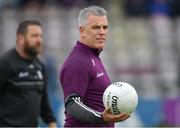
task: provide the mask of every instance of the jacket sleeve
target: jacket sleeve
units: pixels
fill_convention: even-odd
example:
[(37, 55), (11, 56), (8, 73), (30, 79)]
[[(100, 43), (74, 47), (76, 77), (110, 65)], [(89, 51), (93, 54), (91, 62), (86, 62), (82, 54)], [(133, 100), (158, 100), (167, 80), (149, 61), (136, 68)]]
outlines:
[(47, 83), (47, 79), (48, 79), (46, 71), (44, 69), (44, 78), (45, 82), (44, 80), (45, 85), (42, 93), (41, 109), (41, 114), (40, 112), (42, 120), (46, 123), (48, 124), (52, 122), (56, 122), (56, 120), (54, 116), (51, 108), (49, 103), (48, 96), (46, 89)]
[(106, 123), (103, 119), (101, 115), (101, 112), (99, 112), (90, 108), (84, 104), (83, 103), (81, 98), (78, 94), (74, 93), (76, 94), (73, 94), (69, 96), (65, 99), (65, 108), (68, 114), (70, 115), (74, 118), (80, 121), (81, 122), (95, 124), (106, 124)]
[(6, 58), (4, 58), (6, 57), (1, 55), (0, 58), (0, 91), (6, 86), (4, 86), (6, 83), (8, 78), (9, 72), (8, 63)]

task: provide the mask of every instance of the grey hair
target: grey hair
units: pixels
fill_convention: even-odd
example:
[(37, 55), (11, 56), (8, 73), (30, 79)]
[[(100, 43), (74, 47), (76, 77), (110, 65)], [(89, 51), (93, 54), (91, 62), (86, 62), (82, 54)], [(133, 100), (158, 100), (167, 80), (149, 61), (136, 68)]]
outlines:
[(101, 16), (106, 16), (107, 14), (106, 10), (103, 8), (98, 6), (92, 5), (94, 6), (90, 6), (81, 10), (78, 17), (78, 21), (79, 27), (82, 26), (86, 25), (87, 23), (87, 19), (90, 15)]

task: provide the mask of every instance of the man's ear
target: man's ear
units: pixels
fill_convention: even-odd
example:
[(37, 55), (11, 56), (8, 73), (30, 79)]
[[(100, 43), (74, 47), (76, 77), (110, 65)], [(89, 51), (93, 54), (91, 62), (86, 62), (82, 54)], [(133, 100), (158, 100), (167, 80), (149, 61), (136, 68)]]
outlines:
[(80, 28), (79, 26), (79, 31), (82, 37), (86, 36), (85, 35), (85, 28), (81, 26)]
[(18, 43), (22, 45), (23, 44), (25, 39), (23, 34), (18, 34), (17, 37)]

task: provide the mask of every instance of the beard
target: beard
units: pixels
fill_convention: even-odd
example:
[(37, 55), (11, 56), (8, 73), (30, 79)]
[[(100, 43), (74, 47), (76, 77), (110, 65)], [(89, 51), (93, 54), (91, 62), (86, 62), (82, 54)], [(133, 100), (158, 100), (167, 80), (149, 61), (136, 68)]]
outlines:
[[(36, 47), (36, 45), (32, 46), (30, 46), (28, 41), (25, 42), (24, 50), (28, 56), (32, 58), (37, 56), (40, 52), (41, 51), (40, 48), (41, 50), (41, 45), (37, 45)], [(40, 44), (42, 43), (37, 43)]]

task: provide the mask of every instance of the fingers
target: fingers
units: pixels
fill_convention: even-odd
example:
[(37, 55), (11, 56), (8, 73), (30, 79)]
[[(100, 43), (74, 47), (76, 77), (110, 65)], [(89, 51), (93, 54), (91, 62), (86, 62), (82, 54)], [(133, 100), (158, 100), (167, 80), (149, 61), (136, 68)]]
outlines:
[(104, 120), (104, 121), (109, 122), (113, 122), (111, 123), (123, 121), (130, 117), (130, 115), (125, 113), (121, 113), (116, 115), (113, 115), (110, 108), (108, 107), (109, 108), (105, 108), (104, 113), (103, 111), (102, 116)]
[(117, 115), (114, 115), (112, 120), (116, 122), (123, 121), (129, 118), (131, 116), (129, 114), (121, 113)]

